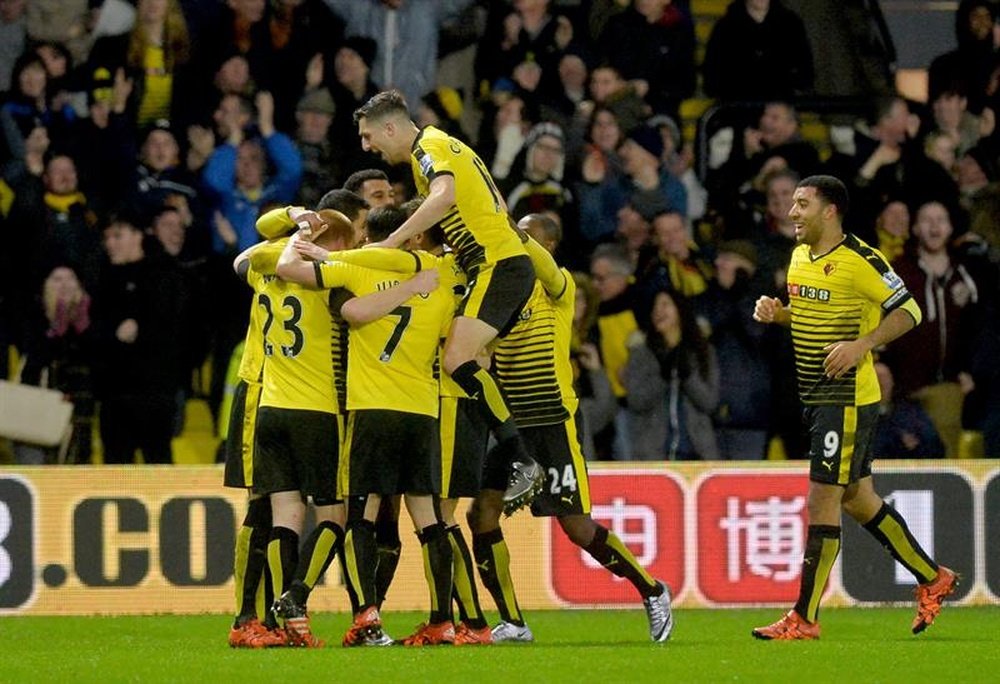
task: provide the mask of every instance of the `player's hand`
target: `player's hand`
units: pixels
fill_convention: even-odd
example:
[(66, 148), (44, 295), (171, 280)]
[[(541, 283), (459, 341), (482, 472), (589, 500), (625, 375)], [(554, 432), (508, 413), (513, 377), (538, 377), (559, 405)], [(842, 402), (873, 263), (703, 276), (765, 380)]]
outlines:
[(777, 311), (783, 308), (781, 300), (772, 297), (762, 296), (756, 301), (753, 316), (754, 320), (763, 323), (772, 323), (776, 322)]
[(828, 354), (824, 360), (824, 369), (828, 378), (838, 379), (845, 375), (848, 371), (856, 366), (867, 351), (864, 343), (857, 340), (834, 343), (826, 346), (822, 350)]
[(138, 324), (134, 319), (130, 318), (120, 323), (116, 330), (116, 338), (123, 343), (130, 344), (136, 341), (138, 330)]
[(425, 296), (436, 290), (439, 284), (439, 272), (435, 269), (428, 269), (417, 272), (410, 280), (406, 282), (407, 287), (413, 294)]
[(306, 240), (299, 239), (294, 241), (293, 246), (297, 253), (303, 257), (318, 262), (327, 260), (329, 253), (326, 249)]
[(381, 241), (375, 242), (369, 242), (362, 246), (365, 248), (382, 248), (391, 249), (399, 247), (395, 242), (392, 241), (391, 237), (387, 237), (387, 238)]

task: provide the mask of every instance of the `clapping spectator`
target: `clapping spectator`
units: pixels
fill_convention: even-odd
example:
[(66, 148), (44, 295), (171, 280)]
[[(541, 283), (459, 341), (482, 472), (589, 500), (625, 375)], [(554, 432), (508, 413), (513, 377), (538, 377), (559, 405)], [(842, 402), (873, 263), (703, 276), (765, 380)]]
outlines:
[(59, 447), (45, 448), (22, 444), (14, 445), (17, 463), (26, 464), (54, 463), (60, 455), (64, 462), (85, 464), (91, 461), (93, 421), (95, 411), (92, 371), (96, 351), (94, 330), (90, 320), (91, 299), (72, 269), (66, 266), (56, 266), (47, 276), (42, 287), (40, 299), (25, 318), (21, 348), (24, 364), (21, 380), (26, 384), (44, 386), (62, 391), (73, 403), (72, 430), (63, 454), (59, 454)]

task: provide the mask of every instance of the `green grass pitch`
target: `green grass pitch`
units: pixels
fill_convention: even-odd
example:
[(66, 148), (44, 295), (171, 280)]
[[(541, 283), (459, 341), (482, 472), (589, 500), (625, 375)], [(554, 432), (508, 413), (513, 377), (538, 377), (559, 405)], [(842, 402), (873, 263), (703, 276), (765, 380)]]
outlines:
[[(318, 614), (313, 617), (314, 633), (336, 645), (318, 650), (273, 649), (266, 651), (232, 650), (226, 644), (228, 617), (221, 615), (126, 617), (0, 617), (0, 683), (57, 682), (347, 682), (351, 683), (434, 682), (461, 684), (548, 682), (600, 683), (657, 682), (946, 682), (1000, 682), (1000, 607), (946, 608), (935, 625), (919, 637), (910, 634), (911, 609), (872, 608), (828, 609), (822, 613), (823, 638), (816, 642), (788, 643), (756, 641), (749, 636), (751, 627), (777, 619), (781, 610), (677, 610), (674, 637), (666, 644), (649, 643), (643, 611), (540, 611), (527, 614), (537, 640), (535, 644), (464, 647), (342, 649), (338, 641), (349, 623), (345, 614)], [(421, 620), (421, 614), (388, 612), (384, 618), (387, 631), (401, 638)]]

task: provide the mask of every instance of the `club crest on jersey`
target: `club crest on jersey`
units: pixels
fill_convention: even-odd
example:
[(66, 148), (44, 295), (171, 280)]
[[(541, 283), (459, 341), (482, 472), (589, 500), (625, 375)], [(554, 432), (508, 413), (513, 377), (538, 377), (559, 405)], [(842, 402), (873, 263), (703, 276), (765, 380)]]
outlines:
[(822, 288), (818, 288), (811, 286), (801, 285), (794, 283), (787, 283), (788, 294), (792, 297), (797, 297), (825, 302), (830, 300), (830, 290)]
[(532, 311), (530, 307), (525, 307), (518, 316), (521, 321), (526, 321), (530, 319)]
[(823, 271), (826, 276), (830, 276), (834, 272), (836, 268), (835, 264), (831, 262), (827, 262), (823, 267)]

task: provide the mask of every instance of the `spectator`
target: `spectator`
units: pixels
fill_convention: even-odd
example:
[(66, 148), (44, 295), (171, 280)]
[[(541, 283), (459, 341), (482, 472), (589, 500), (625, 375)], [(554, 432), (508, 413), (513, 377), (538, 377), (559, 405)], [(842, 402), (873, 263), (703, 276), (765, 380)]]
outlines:
[(997, 5), (989, 0), (962, 0), (955, 15), (955, 28), (958, 45), (956, 49), (936, 57), (930, 64), (928, 84), (928, 98), (932, 103), (944, 92), (959, 92), (968, 98), (969, 111), (978, 115), (987, 103), (987, 93), (989, 84), (997, 64), (997, 46), (994, 35), (994, 25), (998, 18)]
[(813, 84), (813, 59), (808, 37), (801, 18), (776, 0), (732, 0), (725, 15), (716, 22), (711, 31), (702, 66), (705, 92), (710, 96), (726, 100), (786, 99), (811, 91)]
[(774, 288), (757, 273), (757, 250), (751, 241), (733, 240), (719, 244), (715, 261), (716, 276), (705, 296), (703, 305), (711, 332), (711, 342), (717, 353), (720, 377), (719, 386), (719, 404), (713, 416), (720, 458), (727, 460), (759, 460), (765, 457), (772, 404), (771, 395), (771, 366), (763, 342), (767, 330), (752, 319), (755, 301), (761, 296), (770, 295)]
[(11, 157), (17, 160), (23, 159), (25, 154), (25, 139), (36, 128), (40, 126), (47, 128), (47, 135), (56, 150), (65, 151), (72, 134), (72, 127), (78, 117), (68, 103), (55, 107), (49, 98), (47, 74), (43, 60), (33, 53), (27, 53), (16, 62), (12, 78), (12, 91), (0, 107), (0, 121), (5, 149), (0, 151), (0, 156)]
[(85, 464), (91, 462), (93, 419), (95, 410), (92, 379), (92, 367), (95, 353), (94, 332), (90, 317), (91, 299), (72, 269), (65, 266), (57, 266), (45, 277), (40, 300), (26, 318), (21, 347), (24, 366), (21, 379), (25, 384), (45, 386), (62, 391), (74, 404), (72, 429), (64, 454), (59, 454), (59, 447), (45, 448), (23, 444), (15, 445), (16, 461), (21, 464), (53, 463), (57, 461)]
[[(217, 211), (213, 248), (217, 253), (239, 253), (258, 241), (255, 223), (263, 207), (272, 204), (287, 204), (294, 200), (302, 174), (302, 160), (292, 141), (273, 127), (273, 100), (268, 92), (258, 94), (257, 104), (258, 112), (257, 123), (260, 139), (248, 138), (244, 129), (250, 118), (250, 104), (235, 96), (225, 96), (217, 113), (218, 129), (225, 139), (213, 152), (204, 169), (203, 179), (211, 194)], [(273, 164), (276, 171), (270, 178), (267, 173), (267, 163)]]
[(371, 67), (376, 54), (377, 44), (369, 38), (350, 36), (335, 53), (334, 64), (334, 81), (328, 84), (335, 103), (335, 113), (331, 133), (334, 147), (343, 158), (342, 162), (345, 172), (381, 165), (381, 160), (375, 155), (363, 151), (358, 141), (357, 128), (353, 121), (353, 112), (379, 91), (371, 78)]
[(342, 175), (340, 155), (336, 154), (330, 138), (331, 125), (336, 111), (333, 99), (329, 91), (324, 86), (304, 94), (297, 104), (296, 117), (298, 125), (295, 143), (302, 157), (303, 167), (303, 178), (299, 189), (297, 202), (308, 207), (314, 207), (328, 190), (339, 185)]
[(454, 89), (446, 86), (440, 86), (422, 97), (415, 121), (420, 128), (431, 125), (464, 142), (468, 142), (468, 137), (462, 129), (461, 118), (464, 107), (462, 103), (462, 94)]
[(25, 8), (28, 0), (0, 0), (0, 92), (7, 92), (11, 86), (11, 78), (17, 58), (24, 52), (26, 41), (26, 27)]
[(603, 106), (613, 111), (618, 120), (621, 130), (627, 132), (638, 126), (649, 117), (651, 111), (649, 106), (637, 91), (634, 85), (626, 81), (617, 67), (610, 64), (601, 64), (591, 72), (589, 92), (591, 98), (581, 103), (577, 114), (587, 121), (597, 107)]
[(617, 225), (614, 233), (618, 242), (625, 250), (635, 271), (651, 246), (651, 220), (665, 208), (663, 204), (648, 205), (638, 201), (630, 201), (617, 212)]
[(129, 104), (129, 114), (139, 128), (144, 128), (159, 120), (167, 120), (175, 124), (186, 124), (193, 116), (184, 109), (191, 106), (195, 96), (186, 67), (190, 61), (192, 48), (185, 19), (178, 0), (138, 0), (136, 22), (130, 32), (117, 36), (110, 36), (99, 39), (90, 54), (90, 71), (102, 66), (112, 73), (123, 67), (134, 83)]
[(607, 235), (594, 230), (606, 230), (609, 223), (625, 203), (634, 200), (664, 207), (686, 215), (687, 200), (685, 187), (661, 165), (660, 159), (663, 154), (663, 142), (660, 133), (648, 127), (641, 127), (631, 131), (618, 149), (623, 165), (624, 178), (606, 174), (598, 181), (581, 184), (579, 188), (581, 215), (589, 219), (588, 224), (583, 225), (585, 236), (592, 241), (601, 241)]
[(648, 304), (639, 310), (649, 310), (648, 305), (658, 290), (667, 290), (679, 293), (689, 300), (696, 301), (707, 289), (714, 272), (711, 261), (691, 238), (686, 219), (681, 212), (667, 209), (655, 215), (652, 220), (654, 252), (650, 253), (642, 260), (637, 269), (637, 290), (642, 293), (641, 303)]
[(694, 56), (695, 40), (693, 23), (677, 5), (668, 0), (636, 0), (630, 8), (608, 20), (599, 42), (608, 59), (645, 99), (656, 112), (677, 118), (681, 101), (694, 95), (696, 78)]
[(85, 289), (92, 290), (96, 284), (100, 261), (100, 238), (96, 227), (97, 217), (90, 207), (86, 196), (79, 190), (77, 169), (73, 159), (65, 155), (53, 155), (43, 164), (42, 160), (46, 148), (45, 129), (39, 128), (33, 131), (26, 144), (26, 162), (23, 173), (12, 179), (11, 184), (15, 194), (9, 216), (9, 225), (19, 227), (9, 238), (16, 253), (22, 256), (15, 265), (24, 292), (31, 293), (39, 291), (45, 278), (55, 265), (67, 265), (75, 270)]
[(910, 334), (892, 343), (883, 357), (894, 373), (898, 395), (917, 400), (930, 417), (942, 439), (949, 457), (957, 456), (962, 427), (961, 420), (964, 398), (974, 387), (971, 369), (974, 328), (979, 309), (979, 287), (966, 267), (948, 248), (954, 231), (947, 210), (941, 203), (930, 201), (918, 208), (912, 229), (916, 244), (893, 263), (893, 269), (920, 303), (924, 319)]
[(127, 205), (146, 222), (162, 207), (169, 196), (178, 194), (183, 196), (196, 213), (200, 213), (199, 197), (196, 189), (197, 181), (181, 161), (179, 144), (164, 120), (147, 129), (139, 151), (139, 164), (133, 168), (128, 190)]
[(569, 128), (580, 105), (587, 97), (587, 86), (589, 75), (588, 56), (581, 48), (575, 48), (571, 45), (562, 55), (557, 65), (558, 84), (541, 94), (541, 113), (543, 118), (559, 123), (564, 128)]
[(674, 118), (661, 114), (650, 118), (645, 124), (658, 131), (662, 137), (664, 150), (661, 160), (664, 167), (673, 176), (679, 179), (685, 189), (687, 197), (687, 218), (691, 221), (696, 221), (704, 216), (708, 200), (707, 192), (693, 168), (694, 154), (692, 146), (684, 143), (679, 126)]
[(910, 236), (910, 212), (906, 204), (898, 200), (891, 200), (883, 208), (876, 222), (877, 248), (890, 263), (903, 255), (903, 251)]
[(143, 232), (131, 221), (120, 218), (112, 221), (104, 231), (104, 242), (110, 265), (104, 274), (96, 299), (95, 318), (100, 354), (97, 378), (98, 396), (100, 400), (100, 431), (106, 465), (132, 463), (136, 449), (141, 449), (144, 463), (172, 463), (171, 441), (176, 419), (179, 370), (183, 361), (181, 334), (185, 296), (177, 271), (158, 260), (148, 258), (143, 247)]
[(885, 364), (877, 361), (874, 366), (881, 393), (879, 408), (879, 417), (873, 433), (870, 449), (874, 458), (888, 459), (911, 458), (941, 458), (945, 456), (945, 448), (931, 420), (918, 402), (907, 398), (900, 398), (896, 395), (892, 370)]
[(635, 290), (631, 283), (633, 268), (627, 254), (620, 246), (607, 244), (598, 246), (594, 251), (590, 263), (590, 275), (599, 299), (596, 325), (594, 329), (594, 343), (598, 347), (612, 391), (619, 404), (614, 420), (610, 444), (607, 432), (596, 436), (597, 450), (601, 457), (611, 456), (619, 460), (630, 459), (629, 434), (625, 410), (626, 390), (622, 380), (622, 373), (628, 359), (626, 341), (632, 333), (638, 329), (635, 311)]
[[(486, 159), (491, 159), (490, 171), (495, 180), (500, 181), (505, 180), (518, 153), (522, 149), (528, 132), (531, 128), (535, 118), (532, 114), (528, 101), (522, 95), (514, 93), (504, 97), (495, 114), (489, 133), (485, 137), (481, 134), (481, 148)], [(484, 124), (488, 121), (484, 116)]]
[(571, 345), (571, 355), (574, 362), (576, 393), (580, 400), (580, 412), (582, 419), (579, 431), (582, 452), (587, 460), (595, 460), (597, 455), (593, 436), (608, 427), (613, 421), (618, 406), (607, 375), (601, 362), (600, 353), (596, 345), (589, 341), (598, 316), (599, 296), (590, 278), (585, 273), (573, 272), (573, 277), (577, 287), (576, 294)]
[(763, 182), (765, 193), (765, 205), (763, 215), (756, 219), (749, 237), (758, 249), (758, 266), (761, 276), (772, 283), (772, 291), (779, 292), (785, 290), (787, 269), (792, 251), (796, 245), (794, 224), (789, 217), (789, 211), (792, 206), (792, 196), (800, 178), (795, 172), (788, 169), (781, 169), (766, 175)]
[(407, 102), (418, 103), (421, 96), (434, 89), (438, 52), (439, 28), (445, 20), (457, 14), (473, 0), (324, 0), (327, 6), (346, 22), (346, 35), (369, 37), (377, 42), (378, 48), (371, 66), (374, 80), (381, 89), (397, 88), (402, 91)]
[(32, 0), (27, 3), (26, 23), (28, 36), (31, 41), (60, 43), (66, 46), (72, 54), (75, 63), (79, 64), (84, 62), (92, 44), (91, 31), (93, 27), (89, 0)]
[(932, 102), (932, 109), (934, 121), (935, 131), (947, 136), (954, 144), (955, 155), (960, 155), (975, 146), (981, 137), (992, 132), (992, 114), (986, 119), (976, 116), (967, 110), (967, 98), (957, 90), (942, 90)]
[(551, 210), (563, 217), (562, 225), (571, 206), (572, 196), (562, 183), (565, 166), (564, 136), (562, 130), (557, 124), (545, 122), (535, 125), (528, 134), (524, 147), (515, 160), (512, 170), (500, 188), (506, 195), (507, 209), (516, 221), (529, 214)]
[(703, 336), (687, 300), (678, 294), (662, 291), (656, 294), (649, 316), (650, 323), (646, 333), (632, 333), (628, 342), (628, 360), (623, 372), (623, 382), (627, 395), (627, 421), (630, 437), (630, 460), (714, 460), (719, 458), (711, 416), (717, 407), (719, 396), (719, 370), (714, 349)]

